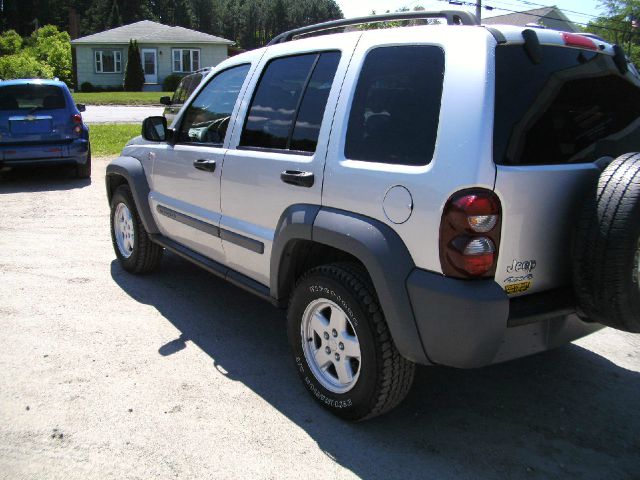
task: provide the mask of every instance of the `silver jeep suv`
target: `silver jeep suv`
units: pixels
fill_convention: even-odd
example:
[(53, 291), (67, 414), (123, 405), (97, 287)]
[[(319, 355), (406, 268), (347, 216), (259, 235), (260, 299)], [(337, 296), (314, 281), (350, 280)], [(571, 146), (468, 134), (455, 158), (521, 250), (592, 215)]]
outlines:
[[(314, 399), (342, 418), (358, 420), (384, 413), (400, 403), (411, 387), (416, 364), (474, 368), (554, 348), (606, 326), (640, 332), (640, 153), (640, 125), (640, 82), (620, 47), (579, 34), (509, 26), (482, 26), (467, 12), (441, 11), (342, 20), (286, 32), (263, 48), (229, 58), (207, 75), (168, 129), (164, 117), (149, 117), (143, 124), (142, 138), (134, 139), (108, 167), (106, 179), (114, 251), (124, 269), (135, 274), (155, 269), (165, 248), (288, 311), (288, 334), (297, 371)], [(408, 27), (364, 30), (356, 25), (384, 20), (411, 21)]]

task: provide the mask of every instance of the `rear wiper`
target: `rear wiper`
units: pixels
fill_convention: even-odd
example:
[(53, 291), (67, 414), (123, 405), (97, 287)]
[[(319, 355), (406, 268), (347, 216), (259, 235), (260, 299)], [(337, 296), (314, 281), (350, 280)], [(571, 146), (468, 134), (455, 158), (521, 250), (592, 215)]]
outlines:
[(33, 107), (29, 110), (28, 114), (32, 114), (33, 113), (37, 110), (43, 107), (38, 106), (35, 106)]

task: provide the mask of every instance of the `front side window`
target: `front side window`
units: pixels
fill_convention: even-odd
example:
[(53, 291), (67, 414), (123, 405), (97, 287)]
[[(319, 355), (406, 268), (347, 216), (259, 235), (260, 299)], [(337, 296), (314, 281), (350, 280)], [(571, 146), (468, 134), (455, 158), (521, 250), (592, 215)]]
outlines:
[(122, 69), (121, 52), (117, 50), (95, 50), (95, 69), (97, 73), (121, 73)]
[(271, 61), (266, 67), (256, 89), (241, 137), (240, 146), (246, 147), (315, 152), (319, 132), (327, 101), (340, 58), (340, 52), (326, 52), (279, 58)]
[(439, 46), (395, 46), (377, 48), (367, 53), (356, 88), (349, 119), (345, 148), (345, 155), (347, 159), (413, 166), (426, 165), (431, 161), (435, 148), (444, 76), (444, 52)]
[(200, 69), (200, 49), (173, 49), (172, 53), (173, 65), (173, 72), (181, 73), (186, 72), (191, 72)]
[(231, 115), (242, 86), (251, 66), (247, 64), (230, 68), (218, 74), (210, 80), (206, 86), (201, 90), (185, 112), (178, 136), (178, 143), (205, 143), (219, 146), (223, 144)]

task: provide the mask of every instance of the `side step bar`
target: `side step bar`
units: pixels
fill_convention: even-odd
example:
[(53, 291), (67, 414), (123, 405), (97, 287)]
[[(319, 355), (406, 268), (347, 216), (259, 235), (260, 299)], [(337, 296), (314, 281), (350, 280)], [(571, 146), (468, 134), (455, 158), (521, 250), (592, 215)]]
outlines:
[(153, 242), (185, 259), (201, 267), (211, 273), (247, 291), (276, 306), (281, 307), (280, 303), (270, 295), (270, 289), (267, 287), (244, 275), (202, 255), (160, 234), (153, 234), (149, 236)]

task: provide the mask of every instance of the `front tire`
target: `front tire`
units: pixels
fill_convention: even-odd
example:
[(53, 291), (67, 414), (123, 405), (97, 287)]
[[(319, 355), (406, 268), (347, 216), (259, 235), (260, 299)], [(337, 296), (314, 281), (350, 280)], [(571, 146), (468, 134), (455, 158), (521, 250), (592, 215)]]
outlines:
[(118, 187), (113, 195), (111, 202), (111, 213), (110, 217), (112, 244), (117, 257), (124, 270), (137, 274), (150, 272), (156, 269), (160, 263), (163, 252), (163, 248), (150, 240), (138, 213), (129, 186), (125, 184)]
[(314, 268), (305, 274), (298, 282), (292, 295), (288, 313), (288, 335), (299, 375), (311, 394), (321, 405), (340, 417), (351, 420), (362, 420), (382, 414), (394, 408), (405, 398), (413, 382), (415, 365), (401, 356), (393, 343), (387, 325), (368, 277), (354, 264), (332, 264)]

